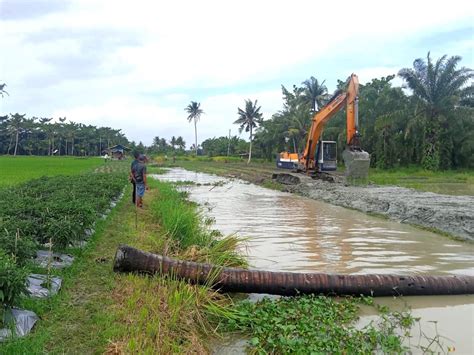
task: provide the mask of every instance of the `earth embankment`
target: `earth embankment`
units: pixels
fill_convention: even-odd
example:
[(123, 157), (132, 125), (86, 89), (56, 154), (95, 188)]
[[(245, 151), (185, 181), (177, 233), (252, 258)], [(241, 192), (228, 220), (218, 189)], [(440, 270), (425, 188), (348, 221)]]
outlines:
[(474, 241), (474, 196), (453, 196), (420, 191), (408, 188), (393, 186), (347, 186), (341, 183), (332, 183), (319, 180), (315, 180), (301, 174), (299, 184), (287, 186), (287, 190), (308, 197), (344, 207), (351, 208), (367, 213), (372, 213), (385, 216), (391, 219), (406, 223), (437, 230), (465, 240)]

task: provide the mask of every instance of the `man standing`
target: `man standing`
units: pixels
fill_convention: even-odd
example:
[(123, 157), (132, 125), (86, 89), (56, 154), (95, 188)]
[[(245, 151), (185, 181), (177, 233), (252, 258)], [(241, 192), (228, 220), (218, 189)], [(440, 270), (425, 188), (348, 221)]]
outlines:
[(134, 176), (134, 170), (139, 163), (139, 161), (138, 159), (140, 155), (138, 151), (136, 151), (132, 154), (134, 155), (134, 159), (131, 164), (130, 174), (129, 175), (129, 179), (133, 186), (132, 191), (132, 203), (135, 204), (136, 202), (136, 184)]
[(143, 207), (143, 197), (146, 189), (148, 189), (147, 185), (146, 174), (146, 164), (145, 166), (146, 158), (143, 154), (138, 157), (138, 163), (133, 170), (134, 174), (133, 175), (136, 187), (136, 205), (139, 207)]

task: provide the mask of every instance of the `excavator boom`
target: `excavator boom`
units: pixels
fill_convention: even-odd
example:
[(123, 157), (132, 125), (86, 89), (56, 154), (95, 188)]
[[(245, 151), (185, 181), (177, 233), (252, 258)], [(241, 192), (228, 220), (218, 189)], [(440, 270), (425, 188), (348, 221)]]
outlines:
[(346, 164), (346, 176), (350, 179), (366, 179), (368, 175), (368, 170), (370, 162), (370, 155), (362, 151), (360, 147), (358, 125), (358, 104), (359, 84), (357, 75), (352, 74), (348, 81), (346, 90), (337, 94), (318, 112), (313, 117), (304, 152), (299, 161), (299, 168), (306, 172), (319, 172), (318, 159), (316, 156), (316, 150), (325, 124), (337, 113), (346, 105), (346, 148), (343, 154), (344, 160)]

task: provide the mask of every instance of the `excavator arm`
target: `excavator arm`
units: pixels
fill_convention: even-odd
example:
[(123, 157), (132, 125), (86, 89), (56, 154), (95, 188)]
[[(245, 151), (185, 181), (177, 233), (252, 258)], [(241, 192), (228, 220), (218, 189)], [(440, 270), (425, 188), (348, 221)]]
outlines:
[(317, 161), (315, 154), (320, 137), (325, 124), (346, 105), (346, 113), (347, 117), (346, 122), (347, 137), (346, 141), (347, 145), (350, 150), (360, 150), (358, 127), (358, 90), (359, 84), (357, 75), (353, 74), (349, 79), (346, 91), (342, 92), (337, 95), (313, 117), (304, 152), (299, 162), (304, 171), (311, 171), (317, 169)]

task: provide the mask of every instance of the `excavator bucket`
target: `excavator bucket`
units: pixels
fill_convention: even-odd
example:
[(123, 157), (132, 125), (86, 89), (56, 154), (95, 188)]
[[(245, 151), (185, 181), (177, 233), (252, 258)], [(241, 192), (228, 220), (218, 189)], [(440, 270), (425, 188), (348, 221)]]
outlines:
[(347, 149), (345, 149), (342, 154), (346, 169), (345, 175), (346, 177), (346, 181), (350, 184), (368, 184), (368, 175), (370, 163), (370, 154), (364, 151), (354, 151)]

